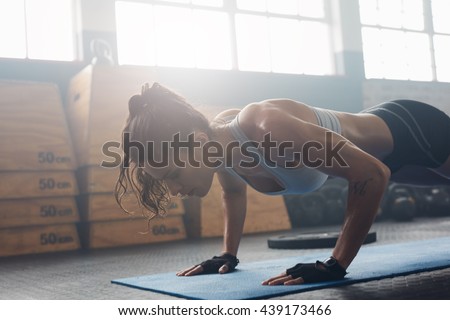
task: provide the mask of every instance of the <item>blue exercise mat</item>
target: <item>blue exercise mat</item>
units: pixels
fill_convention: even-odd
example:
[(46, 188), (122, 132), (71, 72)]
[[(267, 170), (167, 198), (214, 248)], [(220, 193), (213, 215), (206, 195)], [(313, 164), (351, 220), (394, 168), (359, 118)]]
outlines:
[(189, 299), (228, 300), (253, 299), (262, 299), (324, 288), (340, 286), (361, 282), (398, 276), (450, 267), (450, 237), (444, 237), (429, 240), (363, 247), (348, 270), (348, 274), (344, 280), (294, 286), (262, 286), (261, 282), (280, 273), (284, 270), (300, 262), (306, 263), (325, 259), (328, 252), (286, 258), (282, 259), (239, 264), (238, 269), (233, 273), (221, 275), (216, 274), (187, 277), (177, 277), (174, 272), (112, 280), (113, 283)]

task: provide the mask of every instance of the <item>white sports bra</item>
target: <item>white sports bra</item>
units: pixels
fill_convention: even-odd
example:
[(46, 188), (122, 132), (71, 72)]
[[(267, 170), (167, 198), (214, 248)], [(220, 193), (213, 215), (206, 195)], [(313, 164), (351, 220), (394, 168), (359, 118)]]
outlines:
[[(247, 143), (247, 150), (258, 157), (258, 160), (261, 166), (270, 173), (283, 189), (275, 192), (264, 192), (265, 194), (272, 195), (301, 194), (316, 190), (324, 184), (329, 176), (315, 169), (304, 166), (299, 168), (286, 168), (279, 166), (270, 165), (255, 146), (250, 146)], [(329, 129), (339, 134), (341, 133), (341, 128), (340, 123), (335, 114), (328, 110), (324, 109), (311, 107), (317, 118), (319, 126)], [(231, 133), (240, 145), (250, 140), (241, 129), (239, 125), (238, 114), (230, 122)], [(239, 175), (236, 171), (228, 167), (227, 170), (244, 181), (249, 185), (253, 187), (251, 183), (243, 176)]]

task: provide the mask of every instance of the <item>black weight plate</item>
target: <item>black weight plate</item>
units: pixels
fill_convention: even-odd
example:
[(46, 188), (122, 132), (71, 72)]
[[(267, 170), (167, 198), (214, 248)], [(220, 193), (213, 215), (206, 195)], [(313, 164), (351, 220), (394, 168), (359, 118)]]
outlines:
[[(269, 248), (278, 249), (304, 249), (327, 248), (333, 248), (337, 241), (339, 234), (338, 232), (330, 232), (328, 233), (304, 233), (296, 235), (282, 236), (274, 237), (268, 239), (268, 244)], [(364, 242), (364, 244), (372, 243), (376, 241), (376, 232), (369, 232)]]

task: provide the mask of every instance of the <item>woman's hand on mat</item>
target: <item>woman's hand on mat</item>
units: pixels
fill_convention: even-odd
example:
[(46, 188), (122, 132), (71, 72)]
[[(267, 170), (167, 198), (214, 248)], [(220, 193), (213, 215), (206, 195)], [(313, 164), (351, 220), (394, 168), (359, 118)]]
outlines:
[[(204, 268), (200, 265), (195, 265), (184, 270), (180, 271), (175, 275), (180, 276), (192, 276), (202, 274), (204, 273)], [(217, 272), (221, 274), (226, 273), (230, 270), (229, 269), (227, 265), (223, 265)]]
[(204, 274), (219, 273), (221, 274), (229, 272), (234, 271), (239, 261), (235, 256), (227, 253), (225, 253), (220, 256), (215, 256), (211, 259), (205, 261), (198, 265), (193, 266), (177, 273), (177, 276), (191, 276), (200, 274)]
[(292, 285), (303, 284), (304, 282), (302, 278), (301, 277), (297, 278), (293, 278), (292, 274), (291, 276), (286, 274), (288, 273), (284, 272), (283, 273), (277, 276), (271, 278), (262, 282), (262, 285)]
[(199, 265), (194, 265), (196, 266), (193, 266), (178, 272), (178, 273), (175, 274), (178, 276), (192, 276), (200, 274), (203, 272), (203, 268)]
[(306, 283), (312, 283), (328, 281), (334, 281), (343, 279), (347, 273), (345, 269), (340, 265), (334, 257), (331, 257), (322, 262), (317, 260), (315, 263), (298, 263), (293, 267), (288, 269), (280, 275), (267, 280), (262, 283), (264, 285), (278, 285), (282, 284), (286, 285), (290, 285)]

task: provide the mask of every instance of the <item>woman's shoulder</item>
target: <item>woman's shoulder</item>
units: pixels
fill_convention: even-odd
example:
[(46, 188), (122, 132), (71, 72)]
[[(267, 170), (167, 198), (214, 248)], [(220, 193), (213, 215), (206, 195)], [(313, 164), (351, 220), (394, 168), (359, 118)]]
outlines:
[(239, 124), (246, 126), (250, 124), (249, 119), (257, 120), (255, 118), (261, 116), (264, 110), (268, 111), (268, 106), (266, 102), (258, 102), (252, 103), (247, 105), (241, 109), (235, 108), (224, 110), (219, 113), (212, 119), (211, 124), (219, 126), (226, 125), (232, 121), (235, 118), (239, 116)]
[(251, 139), (255, 139), (268, 130), (268, 128), (274, 129), (283, 126), (284, 120), (287, 118), (297, 118), (308, 122), (311, 118), (311, 107), (303, 103), (294, 100), (286, 99), (271, 99), (258, 102), (251, 103), (240, 109), (228, 109), (221, 112), (212, 120), (213, 127), (221, 127), (228, 124), (233, 119), (237, 116), (240, 129)]
[(293, 113), (302, 112), (305, 108), (310, 110), (310, 106), (304, 104), (304, 103), (289, 99), (270, 99), (257, 102), (253, 102), (247, 105), (240, 109), (238, 108), (232, 108), (222, 111), (216, 115), (213, 119), (213, 121), (218, 121), (230, 118), (239, 114), (239, 118), (240, 122), (246, 118), (254, 119), (263, 117), (267, 117), (279, 112), (288, 113)]
[(251, 131), (265, 127), (270, 124), (283, 124), (283, 119), (290, 118), (295, 118), (306, 121), (309, 121), (311, 112), (311, 107), (301, 102), (289, 99), (272, 99), (270, 100), (266, 100), (259, 102), (250, 104), (243, 108), (239, 115), (239, 123), (242, 129)]
[(228, 122), (235, 117), (241, 112), (241, 109), (235, 108), (231, 108), (233, 109), (228, 109), (224, 110), (219, 113), (212, 119), (212, 123), (223, 124)]
[(264, 117), (268, 117), (276, 115), (278, 113), (290, 114), (294, 116), (299, 116), (306, 111), (311, 110), (311, 106), (301, 102), (290, 99), (271, 99), (253, 103), (246, 106), (242, 109), (240, 117), (248, 116), (252, 118), (255, 116)]

